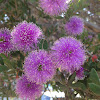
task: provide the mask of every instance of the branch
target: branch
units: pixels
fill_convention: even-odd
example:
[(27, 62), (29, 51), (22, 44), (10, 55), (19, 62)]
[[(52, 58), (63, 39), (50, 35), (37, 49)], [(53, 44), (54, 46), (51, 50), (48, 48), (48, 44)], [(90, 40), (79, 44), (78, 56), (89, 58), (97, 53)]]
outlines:
[(85, 28), (89, 29), (97, 33), (100, 33), (100, 27), (90, 22), (88, 22), (84, 20)]
[[(93, 55), (87, 50), (85, 46), (84, 47), (84, 48), (88, 56), (92, 57)], [(98, 59), (95, 60), (98, 62), (100, 62), (100, 60)]]

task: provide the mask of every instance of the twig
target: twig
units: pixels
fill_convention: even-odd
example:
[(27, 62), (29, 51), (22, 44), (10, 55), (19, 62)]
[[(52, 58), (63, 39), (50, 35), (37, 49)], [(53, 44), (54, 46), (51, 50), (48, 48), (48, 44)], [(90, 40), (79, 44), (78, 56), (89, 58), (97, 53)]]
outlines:
[[(92, 57), (92, 54), (87, 50), (86, 49), (85, 45), (84, 48), (87, 54), (91, 57)], [(100, 62), (100, 60), (98, 59), (95, 60), (98, 62)]]

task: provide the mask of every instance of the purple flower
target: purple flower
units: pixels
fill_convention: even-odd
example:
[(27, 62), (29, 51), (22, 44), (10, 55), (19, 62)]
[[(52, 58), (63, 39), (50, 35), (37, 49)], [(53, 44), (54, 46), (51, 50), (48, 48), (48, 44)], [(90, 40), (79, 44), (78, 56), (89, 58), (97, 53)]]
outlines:
[(6, 28), (2, 28), (4, 29), (0, 29), (0, 53), (6, 53), (11, 51), (13, 47), (11, 43), (11, 39), (10, 30)]
[(53, 47), (51, 47), (52, 52), (52, 56), (53, 60), (56, 64), (56, 66), (61, 68), (61, 70), (65, 70), (71, 73), (72, 73), (73, 70), (77, 70), (79, 69), (81, 65), (83, 65), (84, 62), (86, 57), (85, 56), (85, 52), (82, 48), (82, 43), (74, 38), (70, 37), (64, 37), (66, 38), (61, 38), (55, 42)]
[(68, 3), (67, 5), (66, 0), (40, 0), (40, 6), (44, 11), (45, 13), (51, 16), (56, 16), (64, 12), (66, 12), (66, 11), (68, 7)]
[(89, 35), (84, 38), (84, 39), (90, 42), (91, 40), (92, 42), (93, 36), (91, 35)]
[(77, 16), (74, 16), (70, 18), (69, 23), (68, 21), (65, 25), (65, 29), (67, 33), (68, 34), (75, 35), (79, 35), (83, 32), (84, 24), (82, 19)]
[(41, 96), (41, 91), (42, 93), (43, 86), (38, 84), (34, 83), (28, 81), (26, 76), (24, 75), (18, 79), (16, 85), (16, 92), (15, 90), (16, 93), (19, 97), (20, 98), (24, 100), (28, 100), (26, 99), (31, 100), (35, 100), (35, 98), (37, 98)]
[(24, 70), (26, 75), (30, 81), (35, 82), (38, 84), (42, 84), (47, 82), (47, 81), (51, 80), (53, 76), (55, 73), (54, 65), (53, 64), (51, 58), (47, 52), (43, 50), (38, 50), (40, 51), (35, 51), (31, 52), (25, 60), (24, 65)]
[(42, 33), (41, 29), (34, 24), (32, 23), (27, 23), (26, 21), (22, 21), (24, 22), (20, 23), (15, 27), (14, 28), (11, 33), (12, 37), (12, 43), (16, 46), (14, 47), (18, 50), (24, 51), (25, 52), (30, 51), (35, 48), (35, 46), (38, 42), (38, 40), (42, 34)]
[(84, 78), (84, 70), (82, 66), (80, 69), (76, 71), (76, 75), (75, 79), (78, 80), (83, 80)]

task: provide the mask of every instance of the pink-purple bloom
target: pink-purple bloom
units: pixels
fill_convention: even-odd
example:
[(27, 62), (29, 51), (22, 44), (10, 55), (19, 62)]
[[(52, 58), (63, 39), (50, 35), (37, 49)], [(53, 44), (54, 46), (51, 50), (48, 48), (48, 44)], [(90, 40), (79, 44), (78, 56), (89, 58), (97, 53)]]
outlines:
[(33, 83), (26, 79), (28, 78), (24, 75), (18, 79), (16, 85), (16, 92), (15, 90), (16, 93), (19, 97), (20, 98), (24, 100), (36, 100), (34, 99), (40, 97), (42, 92), (43, 86), (39, 84)]
[(23, 23), (19, 23), (16, 27), (15, 26), (11, 33), (12, 37), (12, 42), (17, 50), (18, 50), (26, 52), (30, 51), (35, 48), (38, 42), (38, 38), (39, 40), (42, 35), (42, 32), (40, 28), (34, 24), (33, 23), (29, 23), (25, 21), (21, 22)]
[(42, 50), (38, 50), (40, 51), (34, 51), (29, 54), (28, 57), (26, 57), (24, 64), (24, 71), (27, 77), (30, 81), (35, 82), (38, 84), (42, 84), (45, 83), (53, 78), (53, 76), (55, 73), (54, 65), (53, 64), (51, 58), (48, 53), (49, 52)]
[(85, 75), (84, 76), (84, 71), (83, 67), (80, 67), (80, 69), (76, 71), (76, 75), (75, 79), (78, 80), (83, 80)]
[(40, 0), (40, 6), (44, 11), (45, 13), (51, 16), (56, 16), (64, 12), (66, 12), (66, 11), (68, 7), (68, 3), (67, 5), (66, 0)]
[(11, 41), (11, 37), (10, 30), (6, 28), (2, 28), (4, 29), (0, 29), (0, 53), (7, 53), (11, 51), (13, 47)]
[(82, 43), (74, 38), (70, 37), (65, 37), (61, 38), (54, 43), (54, 46), (51, 47), (52, 53), (52, 58), (58, 68), (59, 68), (60, 66), (61, 70), (65, 70), (71, 73), (72, 73), (73, 70), (77, 70), (80, 69), (80, 66), (83, 65), (84, 62), (86, 57), (85, 56), (85, 50), (81, 47), (83, 46)]
[(65, 25), (65, 29), (67, 33), (68, 34), (75, 35), (79, 35), (83, 32), (84, 26), (83, 20), (79, 17), (78, 16), (74, 16), (70, 18), (69, 23), (68, 21)]

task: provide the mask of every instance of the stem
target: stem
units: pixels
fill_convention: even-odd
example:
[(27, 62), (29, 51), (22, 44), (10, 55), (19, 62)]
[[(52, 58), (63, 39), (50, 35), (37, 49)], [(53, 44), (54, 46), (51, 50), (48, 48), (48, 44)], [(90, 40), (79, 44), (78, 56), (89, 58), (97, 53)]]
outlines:
[(69, 99), (69, 95), (68, 91), (69, 90), (65, 91), (65, 100), (71, 100)]
[(2, 95), (2, 100), (3, 100), (3, 96)]
[(8, 100), (8, 96), (7, 99)]

